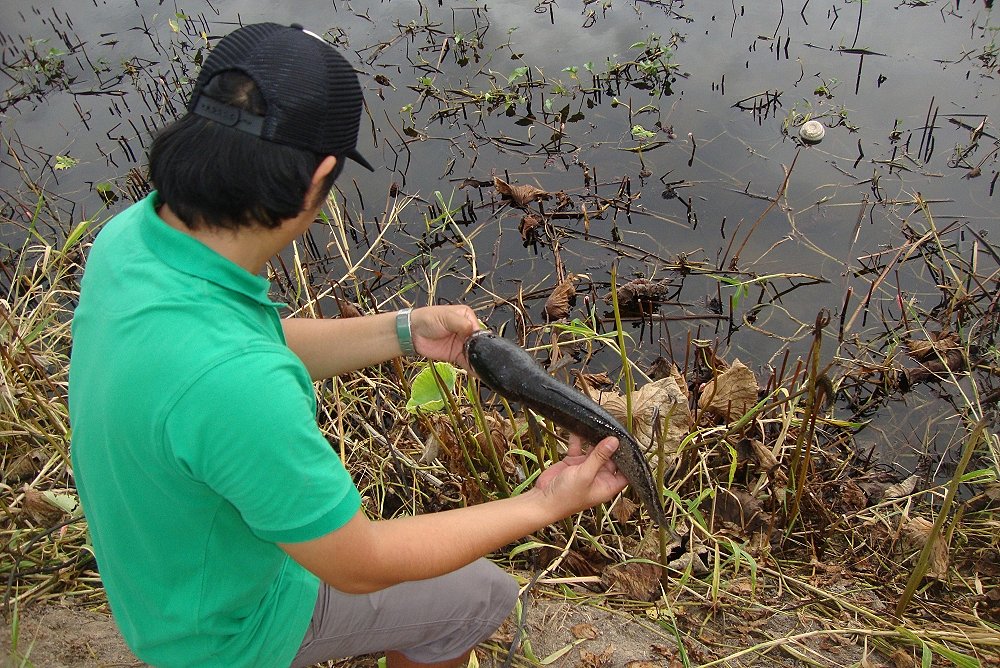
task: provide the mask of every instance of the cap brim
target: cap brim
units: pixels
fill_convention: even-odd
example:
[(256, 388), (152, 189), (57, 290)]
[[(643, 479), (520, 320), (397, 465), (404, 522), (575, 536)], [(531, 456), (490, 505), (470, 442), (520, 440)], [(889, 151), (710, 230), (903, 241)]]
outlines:
[(363, 167), (372, 172), (375, 171), (371, 164), (355, 149), (351, 149), (345, 153), (346, 156)]

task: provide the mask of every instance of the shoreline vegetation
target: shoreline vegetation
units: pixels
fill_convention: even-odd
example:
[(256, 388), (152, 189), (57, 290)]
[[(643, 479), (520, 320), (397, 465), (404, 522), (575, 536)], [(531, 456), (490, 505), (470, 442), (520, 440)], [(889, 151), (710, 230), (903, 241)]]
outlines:
[[(786, 361), (764, 378), (740, 361), (720, 359), (710, 342), (690, 341), (683, 357), (641, 368), (628, 359), (636, 343), (624, 328), (601, 332), (578, 315), (533, 327), (517, 337), (568, 381), (599, 399), (651, 447), (676, 539), (665, 547), (628, 493), (610, 506), (582, 514), (494, 555), (499, 561), (554, 597), (643, 616), (673, 636), (678, 657), (689, 656), (688, 637), (710, 622), (729, 626), (737, 618), (750, 630), (797, 600), (798, 613), (822, 628), (769, 638), (727, 651), (716, 645), (691, 665), (726, 665), (726, 660), (778, 651), (803, 661), (823, 664), (807, 641), (858, 644), (887, 658), (905, 656), (928, 666), (943, 658), (957, 666), (990, 665), (998, 655), (1000, 456), (994, 429), (998, 391), (985, 389), (998, 364), (993, 343), (997, 327), (996, 275), (984, 276), (953, 251), (925, 205), (925, 227), (909, 237), (900, 249), (919, 254), (939, 273), (942, 299), (930, 313), (913, 306), (907, 330), (896, 329), (891, 356), (877, 340), (838, 344), (830, 317), (822, 311), (813, 326), (809, 354)], [(93, 609), (105, 604), (72, 484), (66, 399), (70, 323), (87, 245), (98, 225), (80, 223), (55, 246), (31, 225), (22, 246), (4, 253), (0, 304), (3, 485), (0, 492), (3, 614), (46, 600)], [(397, 361), (317, 384), (320, 425), (357, 480), (368, 512), (381, 517), (430, 511), (519, 493), (560, 453), (553, 427), (499, 402), (462, 373), (434, 371), (418, 359)], [(879, 420), (835, 418), (834, 405), (853, 395), (875, 405), (914, 390), (924, 384), (954, 398), (954, 439), (941, 462), (924, 462), (902, 480), (858, 448), (857, 436)], [(268, 272), (297, 315), (324, 316), (324, 297), (309, 283), (308, 253), (298, 246), (289, 263), (275, 260)], [(399, 295), (362, 294), (345, 255), (337, 318), (384, 307)], [(610, 350), (623, 361), (617, 372), (586, 366), (599, 349)], [(344, 216), (334, 201), (328, 221), (333, 237), (343, 233)], [(613, 301), (620, 322), (622, 299), (632, 297), (641, 284), (616, 288)], [(388, 228), (413, 205), (399, 203), (382, 222)]]

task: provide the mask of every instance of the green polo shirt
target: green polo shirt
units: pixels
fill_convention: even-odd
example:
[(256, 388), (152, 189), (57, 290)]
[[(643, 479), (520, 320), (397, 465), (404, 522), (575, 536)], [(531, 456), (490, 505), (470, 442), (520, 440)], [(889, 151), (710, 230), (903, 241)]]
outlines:
[(359, 493), (317, 425), (315, 397), (307, 370), (285, 344), (276, 305), (268, 299), (269, 282), (242, 269), (191, 237), (165, 224), (155, 212), (155, 193), (112, 219), (97, 237), (90, 252), (74, 319), (69, 392), (74, 476), (88, 522), (99, 569), (115, 619), (138, 658), (157, 666), (287, 666), (296, 654), (313, 612), (319, 585), (317, 578), (289, 558), (275, 543), (311, 540), (341, 527), (360, 509)]

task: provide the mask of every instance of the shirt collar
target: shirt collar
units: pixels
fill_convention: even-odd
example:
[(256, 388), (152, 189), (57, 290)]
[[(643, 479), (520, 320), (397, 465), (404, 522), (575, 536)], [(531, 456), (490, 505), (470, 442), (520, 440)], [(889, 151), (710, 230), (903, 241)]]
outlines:
[(253, 274), (219, 254), (195, 238), (170, 226), (158, 215), (156, 208), (158, 201), (157, 192), (153, 191), (139, 204), (145, 209), (141, 218), (141, 235), (149, 250), (166, 264), (183, 273), (200, 278), (226, 289), (239, 293), (265, 306), (282, 307), (285, 305), (271, 301), (268, 297), (270, 282), (263, 277)]

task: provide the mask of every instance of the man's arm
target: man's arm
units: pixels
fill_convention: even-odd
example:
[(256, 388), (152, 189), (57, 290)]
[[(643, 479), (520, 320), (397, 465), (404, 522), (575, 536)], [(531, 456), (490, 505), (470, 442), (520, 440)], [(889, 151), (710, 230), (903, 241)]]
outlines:
[[(395, 312), (356, 318), (323, 319), (299, 318), (283, 319), (282, 324), (287, 345), (302, 361), (315, 381), (384, 362), (402, 354), (396, 334)], [(432, 306), (416, 309), (411, 314), (411, 326), (414, 345), (418, 353), (430, 358), (465, 365), (462, 347), (466, 338), (480, 327), (473, 311), (468, 306)]]
[(567, 458), (545, 470), (533, 489), (516, 497), (443, 512), (372, 522), (360, 511), (344, 526), (315, 540), (279, 545), (294, 559), (332, 587), (347, 593), (368, 593), (405, 581), (425, 579), (448, 573), (562, 518), (611, 499), (625, 487), (626, 481), (609, 460), (618, 442), (613, 438), (605, 439), (586, 456), (580, 455), (580, 439), (572, 438)]

